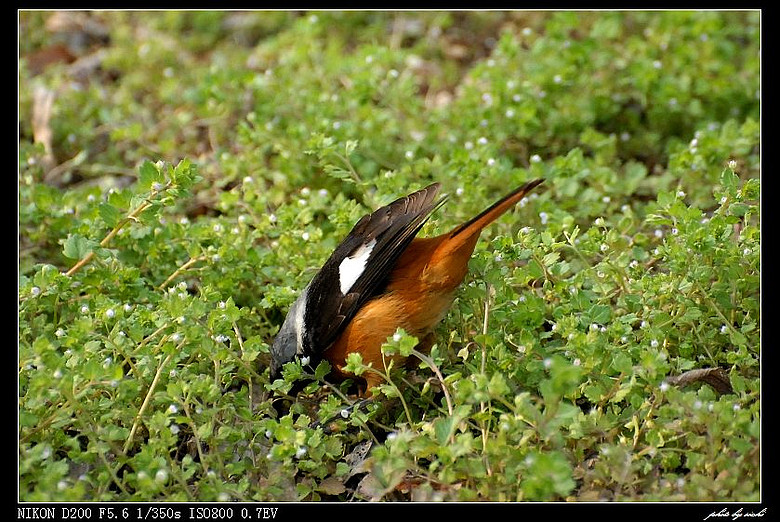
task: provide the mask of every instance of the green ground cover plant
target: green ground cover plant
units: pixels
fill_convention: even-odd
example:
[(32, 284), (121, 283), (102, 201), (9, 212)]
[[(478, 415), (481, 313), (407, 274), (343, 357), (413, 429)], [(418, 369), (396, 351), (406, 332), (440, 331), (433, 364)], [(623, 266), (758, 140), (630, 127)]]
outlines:
[[(489, 500), (494, 501), (758, 501), (761, 495), (760, 252), (760, 12), (640, 12), (33, 12), (19, 15), (19, 488), (21, 501)], [(388, 379), (368, 408), (339, 415), (353, 399), (349, 383), (329, 384), (325, 362), (312, 371), (290, 363), (281, 380), (268, 382), (269, 346), (293, 299), (361, 215), (433, 181), (441, 182), (451, 199), (426, 225), (421, 235), (438, 233), (471, 217), (516, 185), (543, 176), (545, 185), (482, 234), (467, 277), (428, 354), (416, 351), (416, 340), (400, 330), (383, 349), (410, 355), (408, 367), (365, 368), (358, 356), (349, 361), (355, 371), (381, 371)], [(277, 417), (271, 401), (302, 377), (311, 380), (287, 412)]]

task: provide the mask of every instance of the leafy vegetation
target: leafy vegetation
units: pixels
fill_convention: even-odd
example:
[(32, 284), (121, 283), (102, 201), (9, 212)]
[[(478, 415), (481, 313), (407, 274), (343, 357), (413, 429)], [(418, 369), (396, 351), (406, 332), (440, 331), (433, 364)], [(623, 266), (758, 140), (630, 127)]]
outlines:
[[(551, 500), (756, 501), (760, 493), (760, 141), (759, 14), (755, 12), (132, 12), (35, 12), (20, 13), (19, 274), (19, 479), (21, 501), (232, 500)], [(388, 377), (372, 404), (349, 412), (350, 383), (326, 384), (328, 369), (288, 365), (284, 380), (268, 382), (269, 345), (294, 297), (362, 214), (436, 179), (452, 197), (421, 232), (430, 235), (468, 219), (521, 182), (543, 176), (546, 184), (483, 234), (465, 282), (428, 355), (416, 351), (416, 340), (399, 331), (384, 349), (410, 355), (407, 367), (366, 368), (357, 356), (349, 362), (356, 371), (380, 371)], [(306, 374), (311, 380), (287, 413), (277, 417), (271, 400)], [(691, 370), (704, 370), (716, 380), (691, 379)]]

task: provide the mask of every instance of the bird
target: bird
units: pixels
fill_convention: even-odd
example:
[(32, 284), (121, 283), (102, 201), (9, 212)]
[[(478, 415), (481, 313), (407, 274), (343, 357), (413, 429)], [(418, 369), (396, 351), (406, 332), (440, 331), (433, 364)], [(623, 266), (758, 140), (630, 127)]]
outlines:
[[(384, 381), (380, 372), (365, 372), (359, 377), (346, 370), (350, 353), (359, 353), (364, 364), (383, 369), (382, 345), (400, 329), (429, 345), (434, 328), (444, 318), (468, 272), (468, 264), (482, 230), (518, 203), (544, 179), (535, 179), (516, 188), (473, 218), (436, 237), (416, 237), (429, 217), (447, 201), (447, 195), (437, 198), (442, 184), (434, 183), (392, 202), (361, 218), (322, 266), (292, 304), (271, 346), (270, 382), (280, 377), (283, 366), (297, 358), (303, 364), (313, 368), (324, 359), (330, 364), (332, 374), (339, 379), (351, 378), (363, 383), (359, 395), (368, 397), (374, 388)], [(403, 357), (398, 354), (391, 356), (398, 363), (403, 362)]]

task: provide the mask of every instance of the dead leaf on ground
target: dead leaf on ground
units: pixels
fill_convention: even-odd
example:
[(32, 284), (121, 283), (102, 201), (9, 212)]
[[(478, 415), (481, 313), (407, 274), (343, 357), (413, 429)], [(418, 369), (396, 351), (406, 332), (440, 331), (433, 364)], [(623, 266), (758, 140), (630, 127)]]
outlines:
[(54, 167), (56, 163), (53, 152), (52, 143), (52, 132), (50, 124), (52, 112), (53, 103), (55, 96), (55, 92), (41, 85), (35, 87), (33, 98), (33, 115), (32, 119), (33, 137), (35, 143), (39, 143), (43, 145), (45, 153), (42, 159), (43, 167), (47, 171)]
[(716, 367), (717, 368), (707, 368), (690, 370), (680, 375), (667, 377), (666, 382), (672, 385), (680, 387), (699, 382), (704, 382), (708, 384), (720, 394), (734, 393), (733, 392), (728, 375), (724, 369)]

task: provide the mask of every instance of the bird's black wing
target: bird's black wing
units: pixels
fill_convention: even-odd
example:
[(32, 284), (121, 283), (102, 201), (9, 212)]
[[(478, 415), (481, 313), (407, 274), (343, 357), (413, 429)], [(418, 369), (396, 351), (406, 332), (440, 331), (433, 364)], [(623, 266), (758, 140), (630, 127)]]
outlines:
[(435, 200), (440, 188), (438, 182), (401, 198), (361, 218), (348, 235), (337, 248), (309, 284), (306, 305), (303, 314), (304, 331), (302, 340), (304, 355), (318, 356), (332, 344), (364, 303), (374, 295), (386, 281), (396, 261), (414, 238), (430, 215), (446, 198)]

